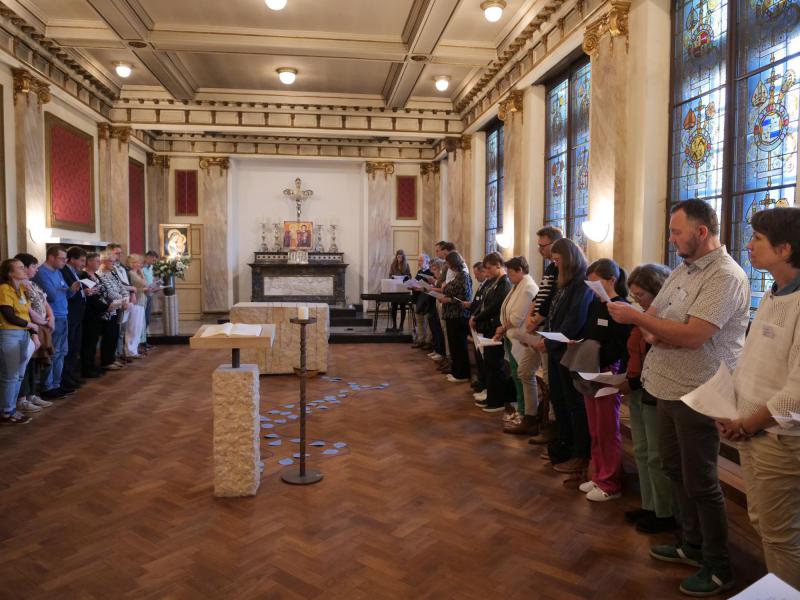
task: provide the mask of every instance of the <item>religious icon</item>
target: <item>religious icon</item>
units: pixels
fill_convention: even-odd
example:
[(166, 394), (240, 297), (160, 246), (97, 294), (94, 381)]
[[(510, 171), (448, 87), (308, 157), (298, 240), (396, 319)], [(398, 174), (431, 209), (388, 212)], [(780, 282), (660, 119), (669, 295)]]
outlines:
[(190, 256), (190, 244), (189, 225), (185, 224), (160, 224), (159, 228), (161, 252), (162, 256), (173, 258), (182, 256), (186, 257)]
[(289, 249), (296, 249), (311, 250), (313, 246), (313, 222), (289, 221), (284, 221), (284, 232), (283, 247)]

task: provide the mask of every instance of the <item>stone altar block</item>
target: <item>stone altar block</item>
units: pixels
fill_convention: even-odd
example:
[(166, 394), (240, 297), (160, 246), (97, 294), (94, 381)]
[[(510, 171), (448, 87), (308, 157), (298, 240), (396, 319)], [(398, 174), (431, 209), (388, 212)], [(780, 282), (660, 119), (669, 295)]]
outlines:
[(255, 364), (244, 364), (236, 370), (229, 365), (222, 365), (213, 372), (213, 424), (214, 482), (215, 496), (226, 497), (255, 495), (259, 487), (261, 475), (260, 462), (259, 371)]
[(287, 302), (266, 303), (257, 302), (242, 302), (233, 306), (230, 311), (230, 322), (235, 323), (274, 323), (276, 330), (274, 344), (268, 349), (242, 349), (242, 362), (247, 363), (256, 363), (261, 374), (292, 374), (295, 368), (299, 368), (300, 354), (299, 348), (300, 334), (298, 327), (290, 323), (290, 318), (296, 318), (298, 305), (309, 307), (309, 316), (318, 319), (316, 323), (307, 327), (307, 369), (322, 372), (327, 372), (329, 321), (329, 305), (322, 303)]

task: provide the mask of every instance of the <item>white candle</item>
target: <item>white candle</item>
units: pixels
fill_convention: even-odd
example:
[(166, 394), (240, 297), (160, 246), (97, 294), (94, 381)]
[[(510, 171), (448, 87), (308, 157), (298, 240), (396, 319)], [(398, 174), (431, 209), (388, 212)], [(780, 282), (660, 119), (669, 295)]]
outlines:
[(301, 320), (308, 320), (309, 316), (309, 311), (308, 307), (303, 306), (299, 306), (298, 309), (298, 319)]

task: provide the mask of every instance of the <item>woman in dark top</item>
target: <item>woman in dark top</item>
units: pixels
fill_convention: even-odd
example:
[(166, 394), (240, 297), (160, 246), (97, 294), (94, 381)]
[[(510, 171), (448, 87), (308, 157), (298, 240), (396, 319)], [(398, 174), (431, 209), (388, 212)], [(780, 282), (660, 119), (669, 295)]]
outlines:
[[(403, 282), (411, 278), (410, 268), (404, 250), (399, 249), (390, 267), (389, 274), (389, 278), (402, 277)], [(406, 317), (406, 304), (391, 303), (392, 327), (387, 327), (386, 332), (395, 332), (403, 330)], [(401, 316), (400, 328), (397, 327), (397, 317), (398, 309), (400, 310)]]
[(448, 267), (455, 275), (444, 286), (442, 290), (443, 297), (438, 299), (443, 305), (443, 318), (446, 322), (446, 332), (451, 358), (451, 373), (446, 376), (449, 382), (470, 382), (470, 368), (467, 341), (469, 312), (463, 306), (461, 301), (471, 299), (472, 293), (472, 282), (463, 260), (458, 252), (450, 252), (445, 259)]
[[(622, 477), (622, 451), (619, 415), (621, 396), (617, 392), (600, 396), (583, 393), (592, 444), (591, 448), (592, 462), (594, 466), (592, 479), (581, 484), (579, 488), (590, 501), (603, 502), (621, 497)], [(587, 322), (581, 337), (586, 340), (593, 340), (599, 343), (599, 359), (596, 367), (598, 371), (618, 373), (625, 371), (628, 358), (627, 343), (632, 326), (617, 323), (611, 318), (605, 301), (596, 296), (589, 307)], [(587, 270), (587, 279), (601, 284), (606, 294), (612, 302), (627, 302), (628, 290), (625, 271), (612, 260), (606, 258), (593, 262)], [(597, 389), (609, 386), (597, 384)]]
[(97, 271), (100, 265), (100, 254), (92, 252), (87, 254), (85, 271), (81, 273), (81, 278), (93, 281), (100, 288), (98, 293), (87, 297), (87, 304), (84, 316), (84, 327), (81, 342), (81, 373), (83, 378), (96, 378), (103, 375), (104, 371), (98, 368), (96, 362), (97, 344), (102, 333), (104, 316), (109, 312), (113, 300), (98, 276)]
[[(573, 385), (569, 370), (560, 364), (568, 345), (564, 343), (543, 339), (536, 347), (541, 352), (547, 352), (548, 362), (548, 379), (552, 406), (555, 414), (556, 438), (549, 443), (547, 453), (557, 472), (566, 473), (582, 473), (587, 469), (590, 455), (590, 441), (584, 399)], [(561, 238), (554, 243), (551, 250), (552, 258), (558, 269), (557, 289), (553, 299), (543, 331), (548, 332), (559, 332), (571, 340), (578, 340), (586, 325), (589, 307), (595, 294), (585, 285), (587, 262), (580, 248), (568, 238)]]
[[(484, 296), (480, 309), (471, 320), (472, 327), (480, 334), (488, 338), (493, 338), (501, 322), (500, 314), (502, 305), (512, 288), (511, 282), (506, 274), (504, 260), (498, 252), (492, 252), (484, 258), (483, 264), (487, 274), (487, 280), (484, 286)], [(485, 400), (478, 400), (474, 403), (486, 412), (496, 412), (504, 410), (505, 404), (515, 397), (514, 384), (504, 358), (505, 351), (502, 345), (484, 347), (483, 358), (485, 365), (487, 394)]]
[[(428, 329), (426, 316), (431, 309), (432, 297), (415, 289), (412, 293), (412, 305), (417, 316), (416, 321), (416, 327), (414, 331), (414, 342), (412, 347), (417, 348), (422, 347), (429, 343), (431, 335)], [(418, 270), (415, 276), (415, 280), (425, 282), (429, 277), (433, 277), (433, 273), (430, 268), (430, 260), (427, 254), (421, 253), (418, 258)]]

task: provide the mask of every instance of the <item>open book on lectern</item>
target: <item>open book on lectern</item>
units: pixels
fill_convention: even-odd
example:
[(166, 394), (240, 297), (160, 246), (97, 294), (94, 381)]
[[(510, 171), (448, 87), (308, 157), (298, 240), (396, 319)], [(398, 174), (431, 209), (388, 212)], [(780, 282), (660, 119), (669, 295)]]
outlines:
[(238, 323), (234, 324), (229, 322), (224, 324), (212, 325), (206, 327), (201, 337), (256, 337), (261, 336), (262, 326), (257, 324), (246, 324)]

